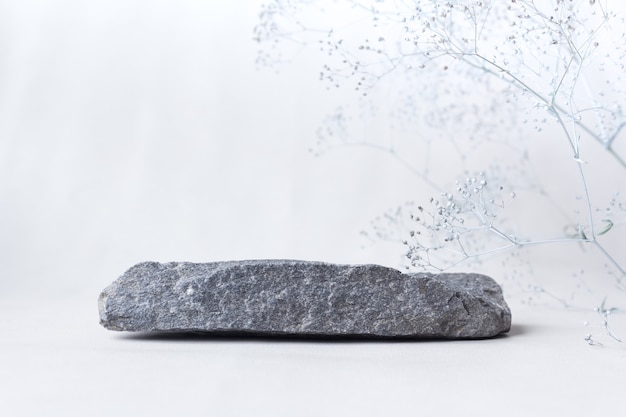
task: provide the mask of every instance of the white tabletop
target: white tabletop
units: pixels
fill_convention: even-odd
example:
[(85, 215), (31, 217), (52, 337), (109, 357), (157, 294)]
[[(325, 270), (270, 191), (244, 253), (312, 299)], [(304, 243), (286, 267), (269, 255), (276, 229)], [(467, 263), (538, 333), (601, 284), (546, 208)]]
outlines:
[(583, 338), (590, 329), (600, 336), (601, 330), (583, 327), (583, 321), (594, 317), (592, 313), (536, 306), (513, 305), (513, 326), (508, 335), (489, 340), (459, 341), (336, 341), (207, 337), (149, 337), (107, 331), (98, 325), (96, 294), (77, 294), (73, 297), (29, 301), (24, 298), (1, 299), (0, 390), (0, 414), (14, 416), (108, 416), (112, 415), (191, 416), (312, 416), (331, 415), (354, 416), (427, 415), (525, 416), (532, 415), (615, 415), (622, 407), (626, 376), (626, 349), (614, 346), (600, 348), (588, 346)]

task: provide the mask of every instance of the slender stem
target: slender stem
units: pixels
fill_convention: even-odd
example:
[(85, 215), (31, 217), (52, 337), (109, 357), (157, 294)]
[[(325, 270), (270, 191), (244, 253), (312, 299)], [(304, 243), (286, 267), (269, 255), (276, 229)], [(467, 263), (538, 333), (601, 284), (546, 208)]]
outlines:
[[(487, 67), (477, 64), (466, 58), (469, 56), (474, 56), (488, 64), (493, 66), (498, 69), (501, 73), (505, 73), (510, 79), (505, 78), (504, 80), (515, 87), (521, 87), (524, 91), (528, 91), (542, 102), (546, 106), (553, 109), (553, 114), (568, 114), (568, 111), (552, 100), (548, 100), (520, 79), (512, 74), (506, 69), (498, 65), (480, 54), (474, 53), (468, 53), (460, 51), (450, 51), (450, 55), (455, 56), (471, 67), (484, 71), (499, 78), (498, 73)], [(612, 143), (624, 127), (626, 127), (626, 121), (618, 126), (613, 134), (609, 138), (603, 139), (597, 135), (598, 134), (579, 120), (574, 120), (575, 124), (586, 132), (597, 142), (607, 149), (611, 156), (624, 168), (626, 168), (626, 159), (617, 153), (612, 147)]]
[(606, 257), (613, 266), (613, 267), (617, 269), (621, 275), (620, 282), (625, 276), (626, 278), (626, 269), (625, 269), (616, 261), (612, 255), (610, 255), (603, 245), (600, 244), (596, 238), (592, 242), (597, 249)]
[(351, 146), (367, 147), (388, 153), (395, 159), (406, 169), (414, 175), (415, 175), (426, 184), (434, 190), (432, 191), (440, 192), (443, 188), (432, 180), (425, 174), (421, 172), (411, 165), (407, 160), (403, 158), (392, 148), (387, 147), (374, 143), (363, 141), (358, 142), (352, 142), (344, 143), (342, 146), (346, 147)]
[(582, 163), (578, 162), (577, 165), (581, 182), (583, 189), (585, 197), (585, 201), (587, 212), (589, 225), (590, 229), (591, 239), (594, 240), (596, 239), (595, 227), (593, 217), (593, 209), (592, 209), (590, 196), (588, 186), (584, 172)]

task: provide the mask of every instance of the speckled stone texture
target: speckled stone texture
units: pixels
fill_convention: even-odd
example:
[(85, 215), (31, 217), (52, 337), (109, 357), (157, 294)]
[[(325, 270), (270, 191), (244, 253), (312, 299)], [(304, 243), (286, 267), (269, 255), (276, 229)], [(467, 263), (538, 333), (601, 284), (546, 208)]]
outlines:
[(511, 315), (499, 285), (487, 276), (475, 274), (447, 274), (405, 273), (379, 265), (346, 265), (290, 260), (256, 260), (206, 263), (167, 263), (145, 262), (131, 268), (102, 292), (99, 298), (100, 323), (107, 329), (122, 331), (190, 331), (260, 335), (264, 336), (287, 335), (334, 337), (433, 338), (482, 338), (495, 336), (510, 329)]

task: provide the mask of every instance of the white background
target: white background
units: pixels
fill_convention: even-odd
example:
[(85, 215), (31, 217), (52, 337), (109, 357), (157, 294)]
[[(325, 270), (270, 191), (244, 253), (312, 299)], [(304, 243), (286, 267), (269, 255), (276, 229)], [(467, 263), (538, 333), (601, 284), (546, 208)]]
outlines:
[[(361, 252), (360, 230), (366, 229), (371, 218), (405, 198), (411, 181), (398, 165), (372, 152), (345, 150), (317, 160), (308, 151), (320, 121), (338, 99), (316, 82), (315, 62), (300, 61), (277, 75), (269, 70), (256, 70), (257, 45), (252, 39), (259, 6), (255, 2), (153, 1), (71, 1), (19, 3), (1, 2), (0, 27), (0, 194), (1, 247), (4, 255), (2, 289), (11, 290), (39, 286), (71, 288), (79, 284), (99, 288), (134, 263), (148, 259), (198, 261), (255, 258), (302, 258), (349, 262), (386, 261), (375, 253)], [(408, 185), (389, 188), (391, 182)]]
[(0, 1), (0, 370), (0, 413), (4, 415), (368, 415), (431, 414), (441, 409), (455, 415), (596, 414), (618, 410), (626, 383), (625, 351), (621, 348), (596, 349), (585, 345), (583, 320), (597, 321), (591, 312), (526, 306), (513, 298), (514, 326), (509, 336), (489, 341), (404, 343), (329, 343), (293, 341), (197, 339), (152, 340), (120, 335), (99, 328), (96, 303), (98, 292), (130, 266), (141, 261), (207, 261), (259, 258), (290, 258), (398, 266), (402, 252), (387, 244), (370, 245), (359, 236), (372, 218), (416, 192), (414, 178), (389, 157), (364, 148), (341, 149), (317, 159), (308, 152), (322, 117), (349, 92), (328, 93), (316, 79), (318, 62), (302, 58), (278, 74), (254, 67), (256, 48), (252, 36), (260, 1), (58, 1)]

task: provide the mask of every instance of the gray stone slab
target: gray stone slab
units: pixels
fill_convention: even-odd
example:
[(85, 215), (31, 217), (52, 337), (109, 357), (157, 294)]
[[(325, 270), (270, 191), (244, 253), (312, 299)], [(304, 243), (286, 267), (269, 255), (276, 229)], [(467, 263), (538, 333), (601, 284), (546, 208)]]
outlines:
[(477, 274), (453, 274), (403, 273), (397, 270), (377, 265), (346, 265), (290, 260), (254, 260), (205, 263), (172, 262), (168, 263), (145, 262), (132, 267), (102, 292), (99, 298), (100, 323), (107, 329), (122, 331), (195, 331), (221, 333), (243, 333), (268, 336), (279, 335), (346, 337), (472, 338), (491, 337), (510, 330), (511, 314), (499, 286), (492, 278)]

